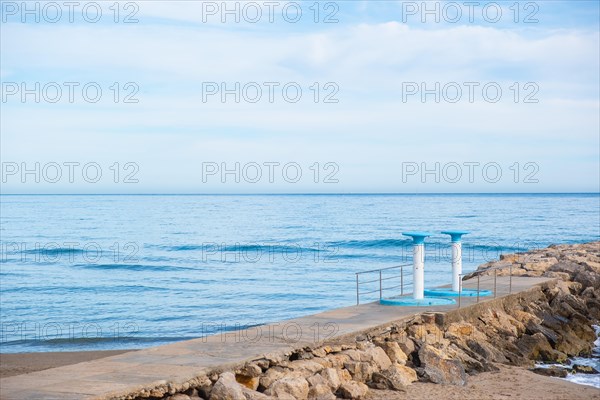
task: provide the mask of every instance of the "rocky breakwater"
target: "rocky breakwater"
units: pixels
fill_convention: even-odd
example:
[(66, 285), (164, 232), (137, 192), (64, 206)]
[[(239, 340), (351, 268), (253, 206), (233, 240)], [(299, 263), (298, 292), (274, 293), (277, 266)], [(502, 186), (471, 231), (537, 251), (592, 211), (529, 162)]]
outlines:
[(578, 245), (560, 245), (520, 254), (502, 256), (499, 261), (482, 265), (479, 272), (501, 265), (520, 275), (545, 276), (557, 279), (520, 293), (444, 313), (425, 313), (316, 346), (297, 349), (290, 354), (260, 357), (229, 371), (215, 371), (184, 383), (149, 388), (122, 398), (135, 399), (145, 398), (179, 400), (200, 399), (218, 400), (289, 399), (362, 399), (372, 389), (403, 390), (416, 381), (455, 385), (464, 385), (472, 374), (497, 370), (497, 364), (503, 364), (533, 368), (535, 361), (564, 362), (570, 357), (590, 354), (596, 335), (592, 326), (600, 321), (600, 242)]

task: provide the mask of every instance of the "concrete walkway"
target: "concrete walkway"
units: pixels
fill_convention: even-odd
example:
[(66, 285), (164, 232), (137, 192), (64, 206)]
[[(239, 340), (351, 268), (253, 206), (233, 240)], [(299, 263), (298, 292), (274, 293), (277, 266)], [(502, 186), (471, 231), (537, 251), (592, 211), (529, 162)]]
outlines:
[[(225, 368), (258, 358), (265, 354), (283, 354), (292, 350), (349, 334), (369, 329), (427, 311), (444, 312), (457, 308), (457, 305), (425, 307), (404, 307), (382, 306), (377, 303), (342, 308), (282, 322), (136, 351), (87, 362), (0, 379), (0, 399), (105, 399), (134, 392), (142, 388), (172, 382), (184, 382), (202, 374), (215, 367)], [(553, 279), (541, 278), (512, 277), (512, 294), (522, 291)], [(508, 295), (509, 277), (497, 277), (497, 297)], [(482, 278), (481, 289), (493, 289), (493, 280)], [(463, 298), (460, 305), (464, 308), (475, 303), (476, 298)], [(475, 288), (474, 281), (465, 281), (464, 288)], [(480, 302), (489, 301), (495, 297), (481, 297)]]

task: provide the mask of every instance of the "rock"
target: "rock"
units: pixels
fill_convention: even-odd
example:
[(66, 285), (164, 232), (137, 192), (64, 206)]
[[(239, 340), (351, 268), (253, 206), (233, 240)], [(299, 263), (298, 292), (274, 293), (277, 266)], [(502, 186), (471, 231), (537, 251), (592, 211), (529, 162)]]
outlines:
[(532, 335), (525, 334), (515, 343), (523, 355), (525, 357), (532, 360), (536, 360), (553, 361), (552, 358), (553, 349), (544, 335), (540, 333), (536, 333)]
[(270, 361), (267, 359), (262, 358), (264, 359), (255, 360), (254, 363), (259, 367), (260, 367), (263, 372), (267, 370), (270, 366)]
[(574, 278), (575, 281), (581, 284), (584, 289), (590, 287), (592, 287), (596, 289), (600, 288), (600, 274), (589, 271), (580, 271)]
[(405, 366), (407, 359), (408, 361), (408, 356), (403, 352), (398, 343), (394, 342), (382, 342), (381, 347), (392, 363), (400, 364)]
[(484, 358), (474, 353), (466, 351), (453, 343), (446, 349), (449, 358), (454, 359), (458, 361), (462, 364), (465, 369), (465, 372), (469, 373), (474, 372), (495, 371), (499, 369), (493, 365), (493, 364)]
[(332, 391), (336, 391), (342, 383), (342, 379), (338, 370), (331, 368), (327, 368), (321, 371), (320, 375), (324, 380), (326, 384)]
[(557, 367), (552, 367), (546, 368), (536, 367), (538, 368), (531, 369), (531, 371), (537, 374), (545, 376), (564, 378), (568, 375), (568, 373), (566, 369)]
[(309, 399), (322, 400), (335, 400), (336, 397), (328, 386), (323, 384), (318, 384), (318, 385), (310, 387), (308, 397)]
[(249, 389), (252, 390), (257, 390), (257, 389), (259, 385), (259, 378), (257, 377), (250, 377), (242, 375), (236, 375), (235, 377), (237, 382)]
[(332, 367), (336, 368), (340, 368), (344, 366), (344, 364), (351, 360), (350, 359), (349, 355), (343, 353), (340, 353), (336, 354), (330, 354), (327, 356), (327, 360), (331, 363)]
[(276, 381), (283, 378), (288, 375), (290, 371), (284, 369), (280, 367), (274, 367), (269, 369), (260, 377), (259, 382), (259, 387), (263, 390), (267, 389)]
[(246, 396), (244, 396), (241, 385), (237, 382), (233, 373), (229, 372), (225, 372), (220, 374), (218, 379), (211, 391), (210, 396), (210, 400), (246, 400)]
[(265, 394), (280, 398), (288, 396), (291, 396), (296, 399), (300, 400), (308, 398), (309, 386), (307, 380), (301, 377), (285, 377), (273, 383), (265, 392)]
[(352, 380), (352, 377), (350, 373), (347, 369), (343, 368), (345, 369), (338, 369), (337, 371), (340, 379), (342, 383), (348, 381)]
[(558, 334), (552, 330), (534, 322), (535, 321), (531, 320), (526, 324), (526, 332), (531, 335), (536, 333), (542, 333), (551, 344), (556, 345), (560, 338)]
[(524, 276), (528, 274), (529, 272), (526, 270), (522, 268), (514, 268), (513, 266), (512, 271), (512, 275), (515, 276)]
[(578, 364), (574, 364), (572, 367), (573, 372), (587, 374), (600, 374), (600, 372), (594, 368), (590, 366), (587, 366)]
[(414, 341), (411, 339), (405, 334), (401, 335), (400, 340), (396, 341), (398, 344), (401, 350), (406, 354), (409, 359), (411, 359), (411, 355), (416, 351), (416, 347)]
[(190, 396), (183, 394), (179, 393), (172, 396), (170, 396), (165, 400), (191, 400)]
[(242, 388), (244, 396), (245, 396), (246, 400), (270, 400), (274, 399), (273, 397), (266, 395), (262, 393), (245, 388)]
[(386, 353), (382, 348), (377, 346), (370, 347), (364, 351), (369, 355), (380, 370), (384, 370), (390, 367), (392, 363), (390, 359)]
[[(338, 389), (342, 382), (338, 370), (331, 368), (327, 368), (319, 374), (309, 377), (307, 380), (310, 386), (309, 393), (309, 398), (322, 398), (324, 399), (331, 396)], [(323, 387), (327, 388), (327, 394)]]
[(513, 310), (512, 312), (512, 316), (517, 320), (526, 326), (528, 323), (532, 322), (536, 324), (539, 324), (543, 321), (535, 315), (531, 313), (520, 310)]
[[(186, 392), (186, 394), (190, 395), (198, 394), (199, 397), (205, 398), (209, 398), (213, 385), (213, 383), (208, 376), (204, 375), (205, 376), (200, 376), (190, 381), (190, 387), (193, 387)], [(214, 381), (218, 380), (218, 374), (216, 380)]]
[(569, 320), (559, 315), (554, 315), (548, 312), (541, 313), (542, 320), (541, 325), (542, 325), (556, 332), (562, 332), (564, 324), (568, 324)]
[(399, 365), (392, 365), (387, 370), (380, 372), (373, 373), (371, 384), (370, 385), (375, 388), (384, 390), (386, 389), (400, 391), (405, 389), (405, 387), (418, 380), (416, 371), (405, 366)]
[(321, 371), (325, 368), (321, 363), (316, 362), (312, 360), (295, 360), (287, 366), (294, 371), (300, 376), (305, 377), (311, 376)]
[(465, 385), (466, 383), (466, 374), (463, 367), (458, 361), (454, 360), (446, 359), (441, 351), (430, 345), (425, 345), (420, 349), (418, 354), (421, 365), (424, 369), (424, 375), (430, 382), (442, 384)]
[(409, 336), (417, 343), (421, 345), (426, 344), (430, 344), (443, 343), (445, 339), (443, 333), (436, 324), (421, 324), (419, 325), (413, 325), (409, 327), (408, 332)]
[(580, 296), (585, 298), (594, 299), (598, 298), (596, 292), (596, 290), (592, 287), (588, 287), (582, 291), (580, 295)]
[(377, 372), (375, 365), (369, 362), (362, 362), (350, 361), (345, 364), (345, 368), (349, 371), (353, 379), (354, 380), (360, 382), (366, 382), (370, 381), (373, 373)]
[(550, 271), (546, 271), (543, 275), (544, 277), (555, 278), (562, 279), (560, 280), (566, 281), (570, 279), (570, 275), (568, 273), (562, 272)]
[(201, 400), (200, 394), (198, 390), (195, 388), (187, 388), (189, 389), (185, 390), (184, 394), (188, 395), (192, 400)]
[(262, 368), (258, 365), (253, 363), (249, 363), (244, 366), (244, 367), (237, 371), (236, 370), (236, 375), (242, 375), (248, 377), (259, 377), (262, 373)]
[(368, 362), (372, 361), (372, 356), (370, 355), (366, 352), (362, 350), (354, 349), (349, 349), (351, 350), (346, 350), (342, 352), (342, 354), (348, 356), (350, 360), (360, 362)]
[(569, 274), (571, 280), (581, 269), (581, 265), (571, 262), (567, 261), (559, 261), (558, 263), (548, 268), (548, 271), (560, 272), (564, 272)]
[(590, 354), (592, 347), (592, 343), (584, 340), (578, 337), (569, 325), (565, 325), (561, 333), (561, 338), (560, 342), (556, 346), (556, 350), (560, 351), (566, 354), (570, 357), (577, 356), (583, 354)]
[(586, 306), (588, 307), (588, 311), (589, 311), (588, 315), (595, 320), (600, 320), (600, 300), (590, 298), (586, 300)]
[(329, 353), (325, 347), (318, 347), (320, 348), (312, 349), (312, 352), (313, 356), (321, 358), (323, 358)]
[(525, 329), (522, 323), (502, 311), (490, 309), (480, 315), (479, 319), (485, 324), (484, 329), (488, 330), (491, 328), (495, 330), (503, 336), (518, 336), (521, 331), (522, 333)]
[(498, 348), (483, 340), (467, 339), (467, 347), (477, 354), (483, 358), (481, 359), (488, 360), (494, 362), (505, 363), (508, 361), (502, 351)]
[(537, 255), (532, 256), (525, 256), (521, 262), (523, 264), (523, 268), (529, 271), (540, 271), (544, 272), (554, 265), (558, 263), (557, 259), (553, 257), (541, 257)]
[(469, 323), (465, 322), (458, 322), (456, 323), (451, 323), (446, 329), (444, 336), (450, 339), (460, 339), (458, 340), (465, 339), (473, 335), (475, 329), (473, 325)]
[(338, 396), (344, 399), (362, 399), (367, 395), (368, 391), (368, 387), (364, 384), (360, 382), (350, 381), (340, 386), (337, 392)]

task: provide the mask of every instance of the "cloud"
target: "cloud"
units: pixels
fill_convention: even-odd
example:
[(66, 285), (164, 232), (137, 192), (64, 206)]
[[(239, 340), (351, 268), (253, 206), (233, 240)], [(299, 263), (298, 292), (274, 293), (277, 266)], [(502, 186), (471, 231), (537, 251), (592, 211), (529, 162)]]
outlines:
[[(588, 160), (598, 156), (598, 96), (599, 42), (597, 32), (581, 29), (507, 29), (489, 26), (442, 25), (433, 29), (387, 20), (371, 23), (342, 23), (315, 30), (287, 29), (286, 25), (265, 29), (225, 29), (217, 24), (168, 23), (164, 20), (193, 21), (196, 16), (177, 8), (165, 9), (163, 3), (144, 4), (143, 16), (155, 18), (145, 23), (123, 26), (3, 24), (1, 78), (17, 81), (98, 81), (105, 90), (101, 103), (23, 104), (16, 100), (2, 104), (2, 156), (17, 160), (114, 159), (136, 161), (145, 166), (144, 176), (155, 191), (176, 181), (180, 189), (194, 178), (203, 160), (297, 160), (305, 163), (335, 161), (343, 168), (344, 184), (336, 189), (385, 188), (385, 182), (398, 180), (394, 173), (403, 160), (464, 160), (475, 158), (506, 163), (536, 161), (545, 165), (544, 176), (561, 178), (541, 187), (586, 188), (596, 191), (599, 173), (577, 174), (582, 166), (589, 167), (589, 161), (578, 161), (582, 154)], [(302, 100), (293, 104), (284, 101), (279, 90), (274, 103), (220, 102), (218, 95), (203, 103), (202, 82), (228, 82), (229, 87), (236, 82), (298, 82), (303, 90)], [(475, 103), (462, 100), (455, 104), (446, 101), (421, 103), (420, 93), (403, 102), (402, 91), (407, 82), (425, 83), (428, 88), (455, 81), (465, 90), (464, 82), (480, 82)], [(116, 104), (110, 99), (112, 82), (137, 82), (139, 104)], [(482, 100), (480, 88), (487, 82), (496, 82), (503, 90), (501, 102), (493, 104)], [(314, 103), (315, 81), (322, 101), (327, 81), (338, 84), (337, 104)], [(528, 81), (538, 85), (537, 103), (523, 103)]]

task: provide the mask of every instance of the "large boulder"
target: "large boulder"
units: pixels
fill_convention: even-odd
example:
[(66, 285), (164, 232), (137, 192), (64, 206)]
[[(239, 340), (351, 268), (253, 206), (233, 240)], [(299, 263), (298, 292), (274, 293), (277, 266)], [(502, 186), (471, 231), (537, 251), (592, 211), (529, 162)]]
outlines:
[(578, 273), (584, 269), (578, 264), (573, 262), (567, 261), (561, 261), (556, 264), (548, 268), (548, 271), (561, 272), (568, 273), (571, 279)]
[(288, 368), (294, 371), (298, 376), (307, 377), (311, 376), (321, 371), (325, 368), (323, 364), (312, 360), (297, 360), (288, 364)]
[(259, 385), (259, 378), (257, 377), (250, 377), (242, 375), (235, 375), (236, 380), (238, 383), (251, 390), (257, 390), (257, 389)]
[(334, 354), (331, 354), (327, 355), (327, 359), (331, 364), (332, 367), (336, 368), (340, 368), (344, 366), (344, 364), (351, 360), (350, 356), (348, 354), (342, 353), (338, 353)]
[(459, 385), (465, 385), (467, 380), (466, 374), (463, 367), (459, 361), (449, 359), (439, 350), (430, 345), (424, 345), (419, 351), (418, 356), (426, 378), (433, 383)]
[(389, 358), (392, 363), (396, 363), (398, 364), (405, 365), (408, 359), (408, 357), (402, 350), (397, 342), (388, 341), (382, 343), (381, 346)]
[(467, 344), (468, 348), (478, 355), (483, 359), (491, 362), (506, 363), (507, 359), (505, 355), (501, 349), (505, 346), (498, 346), (500, 343), (503, 345), (507, 342), (498, 337), (495, 341), (497, 345), (496, 346), (489, 343), (485, 340), (468, 339)]
[(561, 336), (560, 342), (556, 346), (556, 350), (566, 354), (570, 357), (589, 354), (591, 353), (592, 343), (582, 339), (576, 335), (574, 331), (568, 326), (564, 326), (562, 331), (560, 332)]
[(377, 389), (386, 389), (400, 391), (405, 389), (405, 387), (418, 380), (416, 371), (403, 365), (393, 365), (381, 372), (377, 372), (373, 374), (370, 386)]
[(525, 334), (518, 340), (516, 344), (523, 356), (529, 359), (534, 360), (554, 361), (552, 356), (553, 352), (553, 348), (552, 347), (546, 338), (542, 333), (536, 333), (532, 335)]
[(338, 370), (331, 368), (327, 368), (320, 373), (310, 377), (306, 379), (311, 387), (315, 387), (324, 385), (334, 392), (338, 389), (342, 382), (340, 375), (340, 371), (339, 373)]
[(466, 348), (462, 348), (453, 343), (446, 349), (446, 352), (450, 358), (459, 361), (463, 366), (467, 373), (475, 372), (494, 371), (499, 370), (491, 362)]
[(210, 397), (211, 400), (246, 400), (246, 397), (243, 392), (242, 387), (235, 379), (235, 375), (231, 372), (225, 372), (220, 374), (218, 379), (211, 390)]
[(265, 394), (273, 396), (277, 398), (282, 398), (291, 397), (298, 400), (308, 399), (309, 385), (306, 379), (299, 377), (285, 377), (273, 383), (265, 392)]
[(536, 333), (540, 333), (544, 335), (551, 345), (556, 345), (560, 339), (560, 336), (554, 331), (548, 328), (536, 323), (531, 319), (526, 326), (526, 333), (532, 335)]
[(377, 366), (379, 370), (384, 370), (390, 367), (392, 363), (390, 359), (386, 353), (382, 348), (377, 346), (373, 346), (366, 349), (365, 351), (371, 358), (373, 362)]
[(557, 367), (550, 367), (546, 368), (539, 367), (532, 369), (531, 370), (531, 371), (537, 374), (545, 376), (564, 378), (568, 375), (568, 371), (566, 369)]
[(447, 344), (447, 340), (444, 338), (444, 334), (441, 330), (436, 324), (430, 323), (424, 324), (417, 324), (413, 325), (408, 328), (408, 334), (417, 344), (421, 346), (425, 344)]
[(259, 387), (264, 390), (269, 388), (274, 382), (285, 377), (289, 375), (289, 370), (287, 371), (280, 367), (274, 367), (269, 369), (260, 377), (259, 382)]
[(336, 397), (328, 386), (323, 384), (318, 384), (309, 388), (309, 392), (308, 397), (309, 399), (320, 400), (336, 400)]
[(338, 396), (343, 399), (363, 399), (368, 393), (368, 387), (364, 383), (353, 381), (349, 381), (340, 386), (337, 392)]
[(600, 274), (589, 271), (580, 271), (574, 278), (574, 280), (582, 285), (583, 289), (590, 287), (596, 289), (600, 288)]
[(575, 363), (572, 367), (573, 372), (577, 373), (590, 374), (599, 374), (600, 372), (593, 367), (584, 365), (576, 364)]
[(406, 354), (409, 360), (411, 359), (413, 354), (417, 349), (415, 342), (411, 339), (405, 334), (404, 334), (400, 336), (400, 338), (396, 342), (399, 346), (403, 353)]
[(353, 380), (360, 382), (366, 382), (370, 381), (373, 373), (377, 371), (375, 364), (368, 362), (362, 362), (350, 361), (345, 364), (345, 368), (349, 371), (351, 375)]

